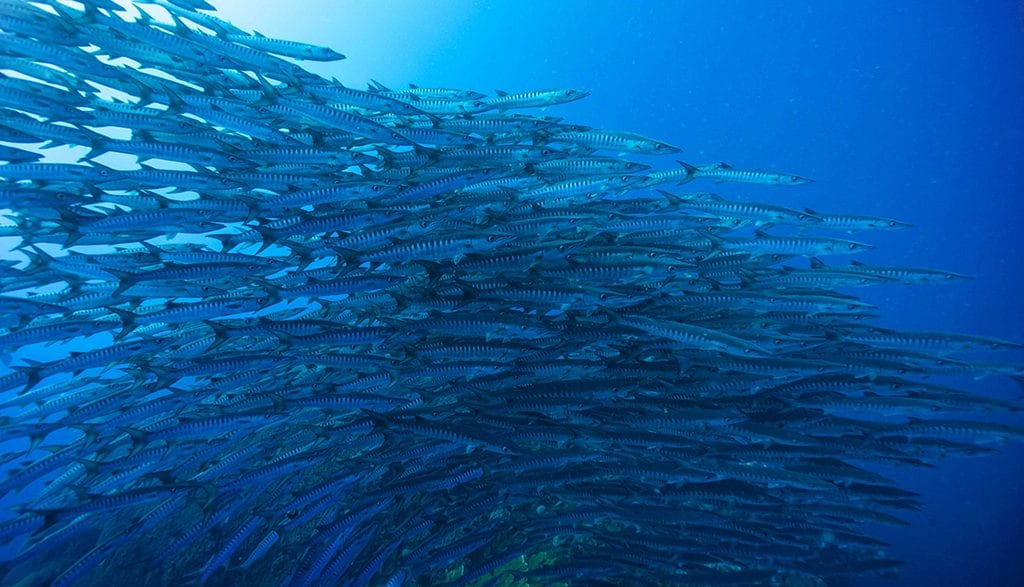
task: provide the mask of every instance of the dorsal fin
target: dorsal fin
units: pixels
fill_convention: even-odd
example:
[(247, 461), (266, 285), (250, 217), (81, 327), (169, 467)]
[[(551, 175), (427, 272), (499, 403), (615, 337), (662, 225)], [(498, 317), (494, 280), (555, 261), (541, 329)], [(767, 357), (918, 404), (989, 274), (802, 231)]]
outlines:
[(851, 260), (851, 265), (860, 267), (864, 267), (868, 265), (860, 261), (856, 260)]
[(498, 89), (495, 90), (495, 91), (498, 97), (503, 97), (508, 95), (508, 92)]
[(698, 171), (697, 167), (680, 160), (676, 160), (677, 164), (683, 167), (688, 174), (692, 174)]
[(810, 262), (811, 268), (816, 269), (826, 268), (826, 264), (816, 257), (811, 257)]

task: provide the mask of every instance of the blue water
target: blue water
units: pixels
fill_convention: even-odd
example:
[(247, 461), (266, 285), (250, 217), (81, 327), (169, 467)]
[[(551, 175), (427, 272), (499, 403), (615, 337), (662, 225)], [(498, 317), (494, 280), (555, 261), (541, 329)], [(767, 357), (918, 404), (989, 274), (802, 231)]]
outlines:
[[(866, 237), (879, 248), (864, 257), (864, 261), (939, 267), (976, 276), (973, 281), (953, 285), (870, 288), (856, 292), (882, 308), (882, 323), (898, 328), (963, 331), (1020, 340), (1024, 337), (1024, 241), (1019, 234), (1024, 222), (1024, 105), (1024, 4), (1017, 1), (894, 3), (880, 1), (832, 3), (774, 2), (481, 2), (467, 0), (438, 2), (298, 3), (223, 1), (217, 4), (230, 19), (269, 34), (329, 44), (350, 58), (323, 70), (354, 86), (372, 77), (383, 82), (512, 90), (548, 87), (577, 87), (594, 95), (551, 113), (598, 127), (630, 129), (683, 147), (682, 158), (695, 164), (725, 160), (735, 165), (787, 170), (817, 179), (815, 184), (792, 189), (721, 186), (720, 194), (752, 195), (783, 204), (892, 217), (914, 223), (914, 229)], [(908, 565), (899, 579), (856, 579), (857, 585), (1024, 585), (1024, 504), (1024, 447), (1008, 446), (999, 456), (947, 461), (934, 471), (892, 471), (904, 486), (923, 493), (926, 509), (908, 518), (912, 527), (876, 530)], [(1022, 391), (1011, 382), (990, 379), (974, 383), (976, 391), (1013, 398)]]
[[(350, 57), (346, 62), (310, 68), (360, 88), (371, 77), (387, 85), (417, 84), (493, 90), (573, 87), (593, 92), (591, 97), (550, 112), (584, 124), (635, 131), (683, 147), (682, 160), (698, 164), (723, 160), (740, 167), (779, 169), (814, 178), (816, 183), (796, 188), (721, 186), (717, 192), (799, 207), (899, 218), (915, 225), (910, 230), (864, 236), (879, 248), (862, 257), (865, 262), (936, 267), (976, 276), (972, 281), (948, 285), (874, 287), (856, 293), (881, 308), (881, 324), (903, 329), (950, 330), (1024, 341), (1024, 242), (1019, 233), (1024, 217), (1024, 4), (1018, 1), (908, 3), (690, 2), (493, 2), (475, 1), (347, 3), (324, 0), (287, 1), (215, 1), (225, 19), (266, 34), (332, 46)], [(858, 578), (856, 585), (1024, 585), (1024, 504), (1024, 446), (1010, 445), (995, 457), (944, 461), (936, 470), (891, 470), (904, 487), (923, 493), (925, 509), (907, 517), (909, 528), (878, 528), (876, 535), (892, 543), (892, 554), (909, 562), (896, 579)], [(992, 379), (972, 383), (977, 392), (1016, 398), (1023, 391), (1012, 382)]]

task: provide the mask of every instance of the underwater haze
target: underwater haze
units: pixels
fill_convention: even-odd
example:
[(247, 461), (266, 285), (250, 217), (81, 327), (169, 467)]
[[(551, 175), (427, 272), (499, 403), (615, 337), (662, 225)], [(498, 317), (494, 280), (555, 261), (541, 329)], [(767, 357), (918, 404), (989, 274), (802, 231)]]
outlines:
[(422, 585), (1024, 585), (1024, 237), (1024, 5), (1015, 0), (916, 4), (891, 2), (297, 1), (188, 0), (0, 3), (0, 391), (0, 582), (5, 584)]

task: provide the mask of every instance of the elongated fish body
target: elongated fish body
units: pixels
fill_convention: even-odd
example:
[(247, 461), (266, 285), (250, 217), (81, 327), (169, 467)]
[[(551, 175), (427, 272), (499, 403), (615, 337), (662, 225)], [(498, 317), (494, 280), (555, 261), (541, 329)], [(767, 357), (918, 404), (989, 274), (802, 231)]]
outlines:
[(304, 90), (329, 101), (334, 103), (357, 107), (379, 112), (385, 112), (400, 115), (426, 115), (426, 112), (417, 108), (416, 104), (383, 95), (345, 87), (338, 84), (320, 86), (305, 86)]
[(230, 41), (255, 49), (302, 60), (319, 61), (325, 62), (343, 60), (345, 56), (329, 48), (286, 40), (269, 38), (258, 34), (249, 35), (229, 34), (224, 37)]
[(556, 90), (535, 91), (510, 94), (502, 91), (497, 91), (497, 96), (484, 101), (500, 112), (511, 109), (537, 107), (545, 107), (575, 101), (587, 97), (590, 93), (572, 89)]
[(809, 179), (795, 175), (766, 171), (736, 169), (725, 163), (718, 163), (697, 168), (693, 175), (697, 178), (706, 178), (721, 182), (732, 182), (777, 185), (800, 185), (814, 181)]
[(571, 144), (592, 149), (649, 154), (672, 154), (680, 151), (680, 149), (671, 145), (633, 133), (621, 131), (599, 131), (587, 130), (556, 133), (546, 136), (549, 141)]
[[(845, 230), (849, 232), (877, 229), (897, 229), (910, 228), (910, 224), (893, 219), (871, 216), (838, 214), (822, 215), (820, 217), (825, 227), (840, 230)], [(811, 210), (806, 210), (810, 215), (815, 213)]]

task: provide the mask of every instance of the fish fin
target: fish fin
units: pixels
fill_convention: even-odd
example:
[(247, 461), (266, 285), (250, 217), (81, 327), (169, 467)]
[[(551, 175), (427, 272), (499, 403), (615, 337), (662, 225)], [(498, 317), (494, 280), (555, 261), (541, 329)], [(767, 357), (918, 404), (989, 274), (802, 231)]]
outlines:
[(688, 177), (694, 175), (699, 169), (695, 166), (687, 163), (680, 160), (676, 160), (676, 163), (683, 167), (683, 168), (687, 173)]
[(103, 270), (115, 277), (118, 281), (118, 285), (112, 293), (111, 296), (115, 298), (134, 285), (138, 276), (137, 274), (112, 268), (104, 267)]
[(822, 269), (827, 267), (823, 261), (816, 257), (811, 257), (809, 260), (812, 269)]
[(664, 190), (658, 189), (657, 191), (667, 200), (670, 205), (674, 206), (681, 207), (685, 204), (685, 200), (679, 196), (671, 193)]
[(263, 97), (256, 101), (253, 105), (262, 106), (271, 105), (276, 103), (280, 95), (279, 90), (272, 85), (265, 77), (257, 72), (256, 75), (258, 81), (263, 92)]
[(75, 244), (82, 235), (78, 230), (78, 225), (79, 217), (69, 210), (63, 208), (58, 210), (59, 218), (58, 224), (68, 233), (64, 243), (64, 248), (69, 248)]
[(374, 422), (375, 426), (386, 429), (390, 427), (390, 423), (384, 414), (365, 408), (361, 408), (360, 411), (369, 419)]
[(132, 444), (130, 451), (130, 454), (134, 454), (145, 447), (149, 442), (149, 432), (137, 428), (126, 426), (120, 426), (117, 428), (126, 434), (131, 438)]
[(136, 321), (137, 315), (132, 312), (111, 306), (105, 306), (106, 310), (118, 316), (122, 324), (122, 327), (120, 332), (113, 337), (115, 341), (121, 340), (136, 328)]
[[(184, 101), (179, 94), (177, 90), (172, 88), (169, 83), (159, 84), (162, 91), (166, 94), (168, 101), (168, 112), (183, 112), (187, 110), (187, 107)], [(215, 107), (213, 104), (211, 107)]]
[(860, 261), (856, 260), (851, 260), (851, 265), (853, 266), (864, 267), (868, 266), (866, 264)]
[(225, 342), (230, 339), (230, 331), (224, 326), (214, 321), (208, 320), (203, 320), (202, 322), (213, 331), (214, 341), (206, 350), (206, 352), (211, 352)]

